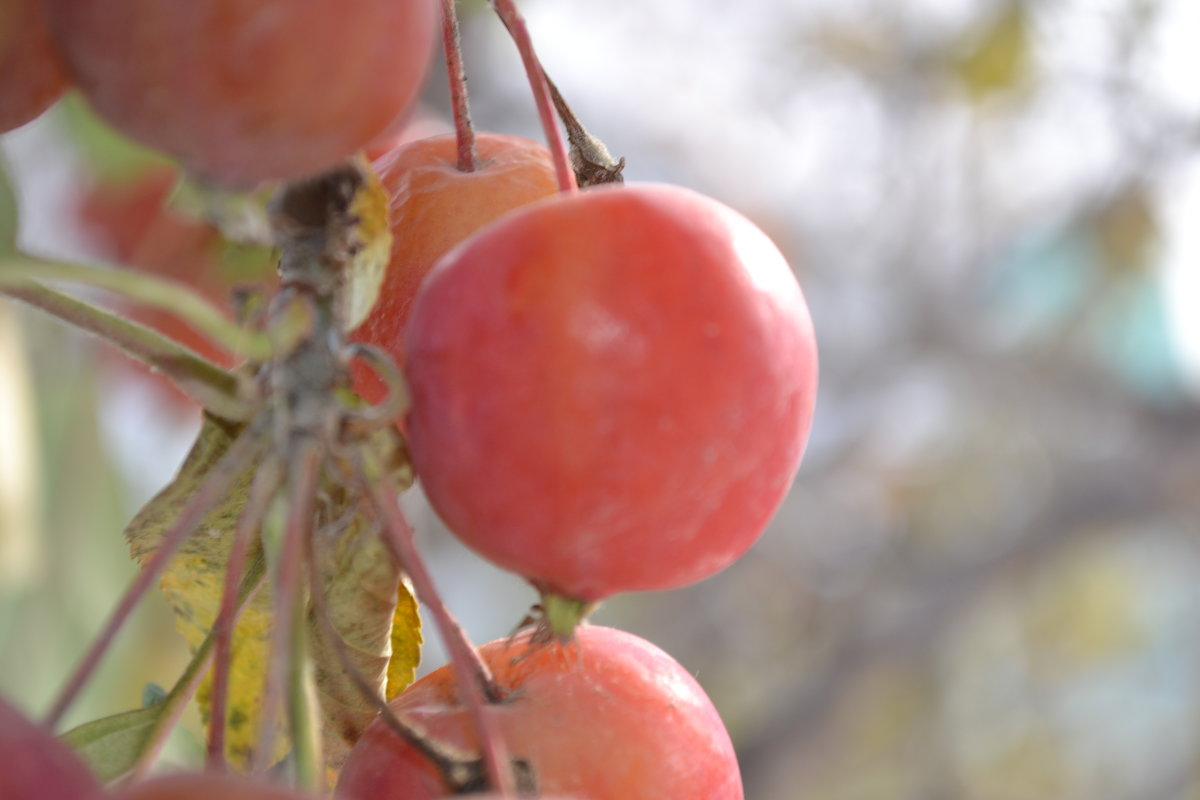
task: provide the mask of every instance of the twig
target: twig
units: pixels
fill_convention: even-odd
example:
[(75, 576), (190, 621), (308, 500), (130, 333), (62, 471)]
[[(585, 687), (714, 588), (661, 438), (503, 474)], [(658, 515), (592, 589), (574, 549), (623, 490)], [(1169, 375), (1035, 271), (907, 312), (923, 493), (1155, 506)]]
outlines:
[(523, 17), (512, 0), (491, 0), (491, 5), (511, 35), (519, 51), (534, 97), (540, 119), (555, 166), (556, 175), (560, 191), (569, 193), (575, 191), (577, 187), (566, 146), (558, 126), (551, 96), (544, 72), (534, 50), (532, 41)]
[(623, 183), (624, 157), (615, 160), (602, 141), (593, 135), (582, 125), (549, 76), (543, 69), (543, 77), (550, 92), (554, 106), (566, 130), (570, 147), (569, 154), (572, 166), (578, 185), (584, 187), (609, 183)]

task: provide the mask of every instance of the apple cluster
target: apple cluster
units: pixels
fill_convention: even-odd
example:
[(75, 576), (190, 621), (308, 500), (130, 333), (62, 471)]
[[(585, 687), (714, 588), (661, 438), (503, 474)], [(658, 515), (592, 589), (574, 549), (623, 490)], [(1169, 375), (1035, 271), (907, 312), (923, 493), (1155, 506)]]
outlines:
[[(461, 132), (380, 148), (404, 126), (435, 44), (434, 0), (353, 0), (332, 13), (325, 0), (8, 0), (14, 24), (0, 28), (0, 71), (22, 78), (0, 83), (0, 129), (28, 122), (71, 85), (118, 131), (177, 160), (183, 171), (236, 189), (309, 177), (373, 146), (373, 167), (389, 194), (393, 245), (377, 303), (347, 338), (382, 349), (402, 369), (410, 399), (398, 420), (424, 491), (449, 530), (486, 559), (529, 580), (541, 595), (539, 628), (478, 649), (503, 694), (490, 705), (504, 749), (544, 796), (591, 798), (741, 798), (735, 750), (716, 711), (696, 681), (667, 653), (629, 633), (585, 623), (591, 607), (616, 593), (688, 586), (728, 567), (751, 547), (778, 509), (797, 471), (812, 421), (817, 381), (816, 339), (803, 294), (784, 256), (753, 222), (714, 199), (678, 186), (616, 182), (576, 189), (560, 180), (561, 155), (534, 141), (480, 132), (464, 170)], [(393, 733), (381, 718), (363, 735), (341, 772), (337, 792), (354, 800), (438, 797), (482, 787), (457, 784), (436, 761)], [(5, 764), (33, 752), (62, 786), (49, 791), (0, 768), (0, 795), (6, 798), (83, 797), (100, 788), (47, 734), (0, 705), (0, 758)], [(391, 706), (448, 753), (476, 753), (482, 744), (461, 704), (453, 672), (444, 667), (410, 686)], [(198, 774), (142, 782), (122, 791), (121, 800), (213, 797), (286, 800), (290, 792), (221, 775)], [(388, 392), (376, 371), (351, 364), (351, 385), (366, 402), (381, 402)]]

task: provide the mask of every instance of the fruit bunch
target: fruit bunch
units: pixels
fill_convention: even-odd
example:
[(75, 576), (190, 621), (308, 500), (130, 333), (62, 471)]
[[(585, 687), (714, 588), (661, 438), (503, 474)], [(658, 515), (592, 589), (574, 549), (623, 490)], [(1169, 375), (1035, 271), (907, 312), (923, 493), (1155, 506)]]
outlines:
[[(540, 65), (512, 0), (493, 3), (522, 54), (548, 144), (472, 130), (451, 1), (442, 3), (442, 27), (454, 112), (454, 134), (396, 143), (434, 47), (434, 0), (354, 0), (332, 15), (320, 0), (116, 0), (21, 0), (12, 11), (40, 21), (39, 46), (0, 35), (0, 64), (22, 62), (29, 86), (6, 86), (0, 123), (20, 125), (53, 98), (33, 83), (57, 65), (99, 116), (123, 134), (172, 158), (193, 178), (232, 190), (279, 185), (267, 215), (280, 250), (278, 292), (264, 316), (262, 343), (234, 373), (212, 374), (113, 321), (75, 311), (75, 319), (148, 360), (200, 399), (227, 392), (176, 484), (131, 526), (133, 541), (177, 499), (182, 508), (128, 596), (130, 606), (181, 546), (188, 558), (217, 563), (225, 587), (207, 632), (215, 644), (208, 773), (133, 784), (120, 798), (290, 797), (282, 791), (224, 777), (227, 684), (240, 578), (248, 572), (273, 496), (286, 502), (287, 520), (270, 567), (273, 619), (258, 750), (245, 768), (266, 769), (276, 751), (272, 714), (288, 699), (288, 741), (298, 777), (312, 784), (312, 715), (305, 712), (305, 680), (361, 692), (376, 720), (364, 729), (325, 705), (324, 723), (354, 747), (347, 758), (327, 761), (327, 778), (345, 798), (422, 798), (481, 791), (587, 798), (742, 797), (734, 749), (713, 705), (683, 667), (648, 641), (586, 622), (594, 605), (618, 593), (680, 587), (712, 576), (746, 553), (771, 520), (795, 476), (811, 426), (817, 380), (817, 347), (804, 297), (784, 256), (752, 222), (714, 199), (674, 185), (624, 183), (623, 166), (579, 123)], [(384, 700), (335, 627), (369, 611), (331, 589), (345, 564), (323, 550), (317, 528), (345, 532), (361, 514), (377, 528), (447, 639), (452, 663)], [(465, 642), (426, 575), (395, 502), (393, 476), (415, 474), (448, 529), (482, 556), (528, 580), (540, 594), (530, 631), (474, 649)], [(130, 193), (92, 195), (83, 216), (115, 236), (107, 257), (181, 281), (219, 302), (212, 252), (223, 236), (215, 227), (176, 223), (160, 212), (173, 172)], [(193, 322), (212, 337), (233, 322), (209, 319), (153, 278), (95, 280)], [(119, 626), (121, 611), (50, 716), (57, 720)], [(215, 556), (186, 544), (201, 518), (212, 537), (233, 541)], [(330, 647), (339, 660), (305, 671), (305, 636)], [(236, 509), (219, 505), (240, 472), (257, 475)], [(172, 692), (171, 713), (196, 690), (190, 676)], [(224, 368), (235, 368), (231, 353), (192, 343)], [(136, 778), (154, 758), (148, 744), (130, 764)], [(13, 295), (61, 308), (27, 287)], [(1, 740), (0, 763), (21, 751)], [(214, 426), (233, 444), (214, 445)]]

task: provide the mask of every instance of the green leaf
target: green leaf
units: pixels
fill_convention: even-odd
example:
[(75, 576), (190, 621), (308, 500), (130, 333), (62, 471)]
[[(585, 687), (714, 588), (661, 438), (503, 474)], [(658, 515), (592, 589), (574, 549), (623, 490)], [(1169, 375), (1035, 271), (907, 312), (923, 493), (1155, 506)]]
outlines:
[(0, 155), (0, 254), (9, 254), (16, 250), (19, 221), (19, 210), (17, 198), (8, 175), (7, 164)]
[(102, 782), (107, 783), (123, 776), (130, 771), (141, 752), (152, 729), (162, 710), (161, 703), (152, 706), (122, 713), (85, 723), (63, 734), (60, 738), (78, 753)]

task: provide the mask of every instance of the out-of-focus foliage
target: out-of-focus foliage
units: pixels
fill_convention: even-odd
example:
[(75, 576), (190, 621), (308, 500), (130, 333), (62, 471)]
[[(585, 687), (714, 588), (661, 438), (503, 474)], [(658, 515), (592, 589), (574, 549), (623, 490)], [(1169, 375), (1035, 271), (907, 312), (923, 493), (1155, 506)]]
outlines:
[[(751, 798), (862, 800), (905, 798), (1166, 800), (1200, 795), (1200, 445), (1200, 279), (1200, 247), (1192, 246), (1197, 138), (1200, 13), (1188, 0), (941, 0), (623, 4), (589, 16), (581, 2), (526, 3), (542, 57), (585, 124), (628, 161), (628, 180), (669, 179), (697, 186), (746, 210), (782, 244), (798, 271), (814, 314), (823, 360), (815, 435), (788, 503), (756, 549), (727, 573), (689, 590), (614, 601), (601, 613), (658, 641), (698, 675), (731, 725)], [(485, 124), (512, 126), (521, 85), (496, 68), (473, 82)], [(479, 58), (504, 59), (506, 45), (481, 17), (466, 33)], [(615, 41), (640, 58), (607, 56)]]
[(1001, 4), (987, 15), (977, 32), (963, 39), (963, 52), (950, 60), (949, 74), (960, 82), (969, 96), (976, 101), (1010, 93), (1019, 87), (1028, 74), (1032, 57), (1031, 49), (1029, 12), (1025, 3), (1019, 0)]

